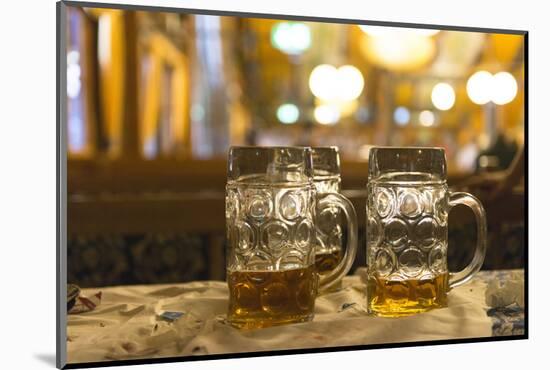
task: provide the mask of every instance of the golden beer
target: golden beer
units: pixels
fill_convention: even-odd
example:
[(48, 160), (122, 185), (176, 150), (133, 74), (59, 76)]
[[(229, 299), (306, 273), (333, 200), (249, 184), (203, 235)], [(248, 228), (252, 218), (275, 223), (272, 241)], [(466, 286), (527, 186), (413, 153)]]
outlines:
[(318, 286), (318, 276), (315, 266), (286, 270), (262, 271), (228, 271), (228, 282), (230, 297), (228, 318), (232, 325), (241, 328), (248, 329), (261, 328), (289, 323), (302, 322), (311, 320), (314, 313), (314, 304)]
[(369, 311), (378, 316), (395, 317), (413, 314), (427, 311), (434, 308), (445, 307), (447, 303), (448, 279), (448, 273), (444, 273), (434, 277), (417, 279), (391, 280), (385, 278), (374, 276), (369, 277), (367, 284), (367, 296)]

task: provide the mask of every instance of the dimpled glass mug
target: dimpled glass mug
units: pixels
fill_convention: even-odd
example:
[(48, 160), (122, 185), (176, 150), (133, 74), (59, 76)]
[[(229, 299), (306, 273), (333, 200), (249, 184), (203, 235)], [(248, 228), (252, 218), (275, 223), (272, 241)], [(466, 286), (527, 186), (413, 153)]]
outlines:
[[(315, 263), (319, 274), (324, 275), (331, 273), (338, 267), (342, 269), (347, 273), (351, 267), (351, 264), (355, 259), (357, 248), (357, 243), (347, 243), (350, 266), (340, 264), (344, 253), (344, 241), (342, 227), (344, 221), (340, 207), (335, 204), (324, 208), (317, 213), (315, 222), (316, 236), (316, 254)], [(341, 188), (340, 161), (338, 147), (334, 146), (328, 147), (312, 147), (313, 178), (315, 187), (318, 195), (327, 194), (340, 194)], [(340, 289), (342, 284), (342, 279), (340, 278), (322, 286), (323, 292), (334, 291)], [(340, 273), (336, 275), (343, 277)]]
[[(367, 263), (368, 267), (367, 290), (367, 307), (370, 314), (380, 316), (400, 316), (422, 312), (447, 305), (447, 291), (467, 282), (482, 267), (486, 249), (486, 218), (484, 209), (478, 199), (467, 193), (449, 193), (446, 181), (446, 163), (444, 150), (440, 148), (390, 147), (376, 147), (371, 149), (369, 156), (369, 167), (367, 213)], [(447, 252), (448, 214), (451, 208), (460, 204), (470, 207), (477, 221), (477, 244), (473, 259), (468, 266), (458, 273), (449, 273), (447, 266)]]
[[(311, 149), (306, 147), (232, 147), (229, 152), (228, 165), (228, 180), (226, 188), (226, 227), (228, 243), (226, 252), (227, 274), (229, 294), (228, 321), (237, 328), (258, 328), (289, 323), (311, 321), (314, 315), (314, 305), (318, 288), (340, 278), (347, 270), (337, 267), (334, 272), (319, 278), (315, 264), (315, 216), (318, 211), (337, 204), (348, 219), (348, 232), (351, 236), (350, 243), (357, 243), (357, 225), (351, 203), (338, 194), (317, 196), (313, 182)], [(350, 254), (344, 256), (341, 264), (348, 267), (353, 261)]]

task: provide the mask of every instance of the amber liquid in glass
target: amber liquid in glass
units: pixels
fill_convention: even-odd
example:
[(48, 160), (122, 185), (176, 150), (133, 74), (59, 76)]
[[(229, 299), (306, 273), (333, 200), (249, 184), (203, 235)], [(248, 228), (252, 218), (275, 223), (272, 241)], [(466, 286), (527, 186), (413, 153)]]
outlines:
[(325, 274), (331, 271), (337, 267), (340, 262), (342, 258), (342, 253), (341, 249), (336, 249), (329, 252), (325, 252), (317, 253), (315, 257), (315, 265), (319, 274)]
[(424, 312), (434, 308), (445, 307), (447, 304), (448, 280), (448, 273), (444, 273), (431, 278), (421, 279), (394, 280), (373, 276), (369, 277), (367, 285), (367, 296), (369, 313), (379, 316), (394, 317), (404, 316), (416, 313)]
[(233, 326), (245, 329), (261, 328), (283, 324), (309, 321), (313, 318), (315, 298), (317, 294), (318, 282), (318, 276), (315, 266), (311, 264), (311, 267), (277, 271), (228, 271), (228, 284), (230, 293), (228, 319)]

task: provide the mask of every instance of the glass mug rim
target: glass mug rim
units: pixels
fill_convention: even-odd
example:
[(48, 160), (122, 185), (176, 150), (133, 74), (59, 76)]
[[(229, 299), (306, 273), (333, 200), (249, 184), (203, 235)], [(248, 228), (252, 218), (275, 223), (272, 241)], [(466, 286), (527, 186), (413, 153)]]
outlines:
[(250, 149), (259, 150), (285, 149), (297, 149), (295, 150), (311, 149), (311, 147), (309, 146), (295, 145), (286, 146), (282, 145), (276, 145), (272, 146), (268, 145), (260, 145), (258, 146), (254, 145), (234, 145), (230, 146), (229, 151), (234, 150), (246, 150)]
[(375, 146), (370, 149), (368, 163), (368, 178), (369, 182), (390, 182), (401, 183), (405, 182), (417, 184), (424, 183), (440, 184), (445, 185), (447, 178), (447, 166), (445, 149), (441, 147), (405, 146)]
[(339, 152), (339, 147), (337, 146), (311, 146), (311, 148), (315, 150), (322, 151)]
[[(248, 183), (265, 184), (266, 186), (284, 183), (293, 183), (306, 185), (311, 183), (313, 179), (312, 150), (310, 146), (231, 146), (228, 151), (227, 176), (227, 184), (239, 183), (243, 182)], [(238, 154), (251, 157), (246, 162), (249, 164), (254, 163), (254, 168), (249, 168), (243, 171), (237, 164), (236, 157)], [(282, 179), (274, 177), (268, 177), (270, 172), (275, 173), (280, 172), (282, 169), (289, 173), (293, 173), (297, 176), (292, 176)], [(274, 168), (274, 159), (277, 154), (286, 154), (287, 163), (280, 163), (280, 168)], [(255, 161), (253, 156), (257, 157)]]
[(312, 146), (311, 149), (314, 181), (320, 181), (334, 179), (339, 179), (341, 175), (339, 148), (336, 146)]

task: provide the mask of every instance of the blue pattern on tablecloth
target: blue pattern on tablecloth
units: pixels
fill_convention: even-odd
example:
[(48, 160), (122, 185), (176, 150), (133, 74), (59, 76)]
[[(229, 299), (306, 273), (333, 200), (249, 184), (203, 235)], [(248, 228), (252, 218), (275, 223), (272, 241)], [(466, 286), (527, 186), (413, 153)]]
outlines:
[[(492, 332), (493, 336), (499, 336), (522, 335), (525, 333), (525, 325), (524, 321), (525, 315), (524, 309), (516, 304), (504, 307), (489, 308), (487, 311), (487, 315), (493, 320)], [(511, 270), (500, 270), (496, 271), (482, 271), (477, 274), (474, 279), (488, 282), (496, 279), (502, 281), (506, 280), (514, 272)]]

